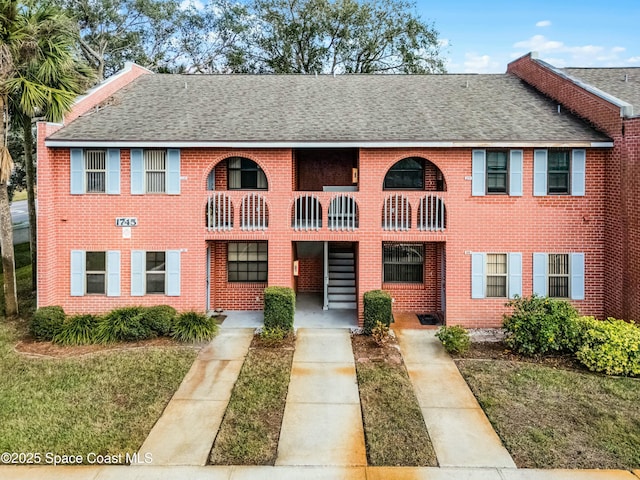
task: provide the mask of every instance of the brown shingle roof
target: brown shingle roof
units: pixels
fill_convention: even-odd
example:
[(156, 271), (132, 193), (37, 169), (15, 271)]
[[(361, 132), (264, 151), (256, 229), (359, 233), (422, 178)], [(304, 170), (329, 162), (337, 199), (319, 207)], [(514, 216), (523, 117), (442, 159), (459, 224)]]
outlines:
[(633, 67), (631, 68), (566, 68), (560, 69), (569, 75), (595, 87), (633, 106), (634, 114), (640, 113), (640, 67)]
[(364, 75), (360, 76), (238, 75), (169, 75), (156, 74), (142, 76), (116, 94), (108, 106), (77, 119), (51, 136), (52, 140), (82, 141), (225, 142), (412, 142), (468, 141), (473, 142), (535, 142), (608, 141), (607, 137), (565, 111), (558, 115), (556, 104), (511, 75)]

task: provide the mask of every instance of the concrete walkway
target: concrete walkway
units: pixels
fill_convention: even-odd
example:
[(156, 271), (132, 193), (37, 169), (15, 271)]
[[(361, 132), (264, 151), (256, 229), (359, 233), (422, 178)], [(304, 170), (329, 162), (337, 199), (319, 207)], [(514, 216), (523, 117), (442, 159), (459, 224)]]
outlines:
[(401, 330), (396, 331), (401, 351), (430, 435), (440, 467), (483, 467), (516, 468), (515, 464), (491, 425), (451, 358), (445, 351), (441, 343), (435, 336), (435, 330)]
[(153, 465), (206, 465), (215, 438), (239, 373), (253, 337), (254, 329), (221, 329), (219, 335), (208, 345), (201, 350), (196, 360), (138, 452), (141, 459), (149, 452), (153, 459)]
[(276, 465), (300, 465), (351, 466), (366, 465), (366, 455), (357, 382), (349, 329), (299, 329), (297, 333), (296, 346), (276, 461)]

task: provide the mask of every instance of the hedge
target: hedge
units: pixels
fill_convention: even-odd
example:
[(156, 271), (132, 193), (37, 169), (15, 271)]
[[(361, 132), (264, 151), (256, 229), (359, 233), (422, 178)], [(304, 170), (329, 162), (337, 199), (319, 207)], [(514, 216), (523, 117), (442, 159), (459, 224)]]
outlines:
[(30, 332), (37, 340), (52, 340), (57, 333), (59, 333), (63, 326), (66, 316), (62, 307), (58, 306), (49, 306), (39, 308), (35, 313), (29, 325)]
[(293, 330), (295, 307), (295, 294), (292, 288), (272, 286), (264, 289), (264, 324), (267, 329), (272, 329), (278, 327), (286, 331)]
[(381, 290), (372, 290), (364, 293), (364, 334), (370, 334), (378, 321), (387, 326), (390, 325), (392, 317), (392, 301), (389, 293)]

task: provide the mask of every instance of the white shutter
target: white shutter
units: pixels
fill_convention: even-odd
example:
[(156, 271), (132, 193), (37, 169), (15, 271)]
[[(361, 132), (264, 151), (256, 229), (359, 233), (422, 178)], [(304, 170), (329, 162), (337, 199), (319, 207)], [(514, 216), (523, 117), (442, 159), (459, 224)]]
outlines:
[(485, 266), (486, 262), (484, 253), (472, 253), (472, 298), (485, 298)]
[(472, 196), (484, 196), (486, 191), (485, 185), (486, 171), (486, 150), (473, 150), (472, 155)]
[(169, 194), (176, 195), (180, 194), (180, 149), (168, 149), (167, 152), (166, 186), (166, 193)]
[(574, 300), (584, 300), (585, 296), (585, 258), (584, 253), (572, 253), (570, 256), (570, 273), (571, 277), (570, 290), (570, 297)]
[(584, 196), (586, 189), (586, 151), (583, 149), (577, 149), (572, 151), (571, 178), (571, 195), (576, 196)]
[(108, 149), (107, 154), (106, 189), (106, 193), (111, 194), (120, 194), (120, 149)]
[(547, 296), (547, 253), (533, 253), (533, 293), (539, 296)]
[(533, 196), (543, 196), (547, 195), (547, 150), (534, 150), (534, 189)]
[(508, 296), (513, 298), (515, 295), (522, 296), (522, 253), (509, 253), (508, 256)]
[(134, 195), (144, 194), (144, 174), (143, 149), (130, 149), (130, 164), (131, 170), (130, 174), (131, 186), (131, 194)]
[(166, 252), (166, 291), (167, 296), (180, 296), (180, 250), (170, 250)]
[(85, 296), (85, 284), (86, 262), (86, 255), (84, 250), (72, 250), (70, 260), (71, 275), (70, 296)]
[(131, 296), (143, 296), (145, 293), (145, 251), (133, 250), (131, 252)]
[(120, 296), (121, 294), (120, 284), (121, 258), (120, 251), (107, 251), (107, 296)]
[(70, 194), (84, 194), (85, 190), (84, 177), (85, 173), (84, 164), (84, 154), (83, 149), (77, 148), (72, 148), (70, 151)]
[(514, 196), (523, 196), (523, 150), (511, 150), (510, 153), (509, 178), (509, 195)]

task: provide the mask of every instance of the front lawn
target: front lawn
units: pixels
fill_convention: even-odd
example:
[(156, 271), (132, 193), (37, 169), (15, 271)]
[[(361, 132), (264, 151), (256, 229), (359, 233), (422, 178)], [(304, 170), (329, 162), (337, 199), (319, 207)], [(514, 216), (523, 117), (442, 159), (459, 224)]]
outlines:
[[(82, 357), (58, 359), (31, 358), (15, 353), (14, 347), (26, 330), (25, 320), (8, 321), (0, 321), (0, 452), (50, 452), (63, 455), (86, 455), (91, 452), (102, 454), (132, 453), (137, 451), (191, 365), (197, 353), (194, 349), (177, 346), (105, 352)], [(30, 290), (31, 266), (25, 266), (17, 270), (21, 312), (22, 317), (30, 318), (34, 300)]]
[(541, 364), (491, 359), (466, 359), (457, 360), (458, 366), (505, 445), (520, 468), (593, 468), (636, 469), (640, 466), (640, 379), (607, 377), (577, 370), (563, 368), (567, 361), (558, 362), (561, 368)]

